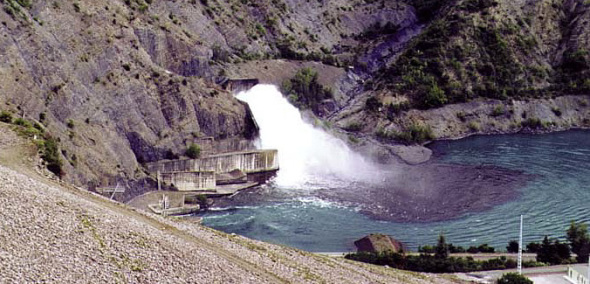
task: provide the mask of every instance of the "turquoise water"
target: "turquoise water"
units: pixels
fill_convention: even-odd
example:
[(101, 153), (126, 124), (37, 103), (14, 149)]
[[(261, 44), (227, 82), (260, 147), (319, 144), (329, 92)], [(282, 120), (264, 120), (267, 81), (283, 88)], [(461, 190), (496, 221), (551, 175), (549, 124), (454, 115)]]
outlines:
[(456, 141), (440, 141), (430, 145), (436, 154), (434, 159), (439, 162), (474, 165), (494, 165), (525, 172), (534, 176), (523, 188), (519, 188), (521, 195), (516, 199), (483, 212), (469, 213), (451, 220), (427, 223), (403, 223), (374, 220), (358, 212), (357, 208), (325, 201), (307, 192), (291, 192), (287, 189), (273, 187), (272, 183), (254, 191), (243, 193), (243, 200), (203, 215), (205, 225), (230, 233), (240, 234), (251, 238), (317, 252), (337, 252), (354, 250), (353, 241), (367, 234), (379, 232), (389, 234), (403, 242), (411, 249), (416, 249), (418, 245), (433, 244), (440, 232), (444, 232), (448, 241), (456, 245), (468, 246), (486, 243), (504, 250), (509, 240), (518, 239), (519, 215), (524, 213), (524, 243), (541, 240), (544, 235), (563, 237), (571, 220), (590, 222), (590, 131), (569, 131), (542, 135), (528, 135), (522, 134), (472, 137)]

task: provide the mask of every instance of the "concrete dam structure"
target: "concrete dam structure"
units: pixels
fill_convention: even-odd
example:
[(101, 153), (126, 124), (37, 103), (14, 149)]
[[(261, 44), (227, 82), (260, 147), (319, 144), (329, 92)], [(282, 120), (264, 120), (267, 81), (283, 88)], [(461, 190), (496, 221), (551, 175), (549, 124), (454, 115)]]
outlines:
[[(160, 181), (166, 184), (174, 185), (179, 191), (216, 191), (220, 183), (217, 179), (222, 177), (226, 178), (230, 172), (234, 176), (239, 177), (240, 172), (246, 175), (247, 179), (236, 178), (235, 183), (258, 182), (260, 177), (265, 178), (273, 174), (279, 169), (278, 150), (254, 150), (250, 151), (235, 152), (213, 155), (198, 159), (191, 159), (164, 161), (149, 163), (146, 166), (149, 172), (153, 175), (158, 177)], [(222, 184), (230, 184), (233, 182), (224, 179)]]
[(160, 161), (147, 164), (147, 168), (150, 173), (155, 174), (159, 171), (160, 173), (183, 172), (195, 172), (212, 171), (216, 173), (227, 173), (237, 169), (247, 174), (252, 173), (275, 171), (279, 169), (278, 154), (278, 150), (254, 150), (252, 151), (247, 151), (219, 154), (197, 159), (174, 160), (168, 161)]
[(211, 171), (203, 171), (201, 172), (182, 172), (160, 173), (159, 179), (166, 184), (170, 184), (175, 186), (179, 191), (194, 191), (195, 189), (200, 190), (216, 190), (216, 183), (215, 172)]
[(227, 79), (221, 82), (222, 87), (226, 90), (236, 93), (243, 91), (249, 90), (251, 88), (259, 84), (259, 79), (253, 78), (251, 79)]

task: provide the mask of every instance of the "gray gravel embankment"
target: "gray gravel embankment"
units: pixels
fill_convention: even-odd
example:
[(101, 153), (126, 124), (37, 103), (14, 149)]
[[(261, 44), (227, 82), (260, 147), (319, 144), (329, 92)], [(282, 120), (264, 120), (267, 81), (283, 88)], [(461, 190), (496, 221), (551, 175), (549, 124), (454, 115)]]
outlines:
[[(28, 176), (0, 164), (0, 283), (250, 283), (455, 283), (439, 276), (406, 272), (317, 255), (293, 249), (252, 240), (239, 236), (225, 234), (185, 220), (168, 219), (132, 210), (126, 206), (95, 195), (86, 191), (60, 185), (31, 174)], [(14, 146), (20, 139), (0, 133), (0, 151), (19, 151)]]

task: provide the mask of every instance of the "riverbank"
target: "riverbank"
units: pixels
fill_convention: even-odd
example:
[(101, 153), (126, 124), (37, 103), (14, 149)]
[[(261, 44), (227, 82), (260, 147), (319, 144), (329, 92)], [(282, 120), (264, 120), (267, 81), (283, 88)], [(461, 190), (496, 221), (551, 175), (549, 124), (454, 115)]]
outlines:
[(352, 102), (352, 107), (339, 112), (329, 120), (344, 129), (351, 125), (355, 125), (359, 130), (351, 131), (333, 131), (344, 141), (348, 141), (351, 147), (367, 156), (379, 161), (404, 163), (413, 165), (428, 162), (432, 155), (432, 151), (423, 145), (405, 145), (395, 140), (394, 133), (403, 133), (410, 125), (422, 125), (430, 129), (434, 141), (457, 140), (477, 135), (489, 135), (527, 133), (533, 133), (538, 134), (590, 128), (590, 95), (569, 95), (552, 98), (545, 98), (503, 101), (499, 100), (479, 99), (471, 102), (447, 105), (437, 108), (425, 110), (408, 110), (388, 118), (385, 107), (374, 113), (363, 112), (364, 104)]

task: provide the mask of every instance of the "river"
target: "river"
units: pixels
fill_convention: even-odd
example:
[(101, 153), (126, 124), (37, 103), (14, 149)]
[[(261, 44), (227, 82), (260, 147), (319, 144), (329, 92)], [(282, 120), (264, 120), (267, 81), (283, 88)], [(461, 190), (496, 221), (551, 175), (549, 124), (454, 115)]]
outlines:
[[(429, 145), (435, 154), (430, 164), (460, 169), (483, 168), (483, 173), (469, 170), (448, 171), (445, 176), (455, 175), (471, 182), (461, 182), (454, 194), (447, 194), (450, 201), (457, 200), (458, 204), (449, 203), (450, 213), (426, 220), (418, 220), (416, 213), (406, 218), (397, 218), (401, 211), (396, 211), (392, 203), (383, 203), (384, 196), (364, 194), (365, 198), (334, 198), (333, 192), (345, 192), (362, 193), (383, 190), (383, 184), (372, 184), (367, 178), (366, 168), (371, 166), (364, 159), (349, 151), (345, 144), (310, 128), (301, 129), (301, 121), (285, 125), (281, 115), (290, 112), (290, 108), (282, 109), (283, 101), (272, 101), (268, 96), (265, 100), (266, 106), (277, 107), (273, 115), (276, 129), (266, 125), (257, 115), (258, 110), (250, 104), (261, 130), (260, 147), (278, 148), (281, 168), (276, 179), (256, 189), (244, 192), (224, 201), (203, 215), (203, 224), (222, 231), (243, 235), (251, 238), (317, 252), (341, 252), (354, 250), (353, 241), (370, 233), (390, 234), (414, 250), (420, 245), (434, 244), (438, 235), (444, 233), (448, 241), (455, 245), (468, 246), (486, 243), (503, 251), (509, 241), (518, 239), (519, 215), (524, 214), (524, 242), (540, 241), (544, 235), (563, 238), (570, 220), (590, 222), (590, 131), (572, 131), (538, 135), (520, 134), (508, 135), (476, 136), (454, 141), (439, 141)], [(404, 175), (388, 174), (392, 169), (382, 171), (372, 168), (390, 183), (402, 184)], [(429, 199), (416, 199), (409, 209), (425, 210), (436, 205)], [(482, 174), (499, 172), (507, 178), (492, 180), (480, 188)], [(368, 213), (371, 204), (376, 208), (392, 211), (393, 219)], [(472, 210), (457, 210), (462, 203), (480, 204)], [(466, 187), (473, 191), (471, 199), (460, 200)], [(301, 131), (308, 131), (303, 142), (298, 136), (289, 136), (288, 131), (301, 136)], [(275, 142), (265, 135), (278, 135), (285, 139)], [(522, 179), (509, 180), (513, 176), (526, 176), (526, 182)], [(406, 208), (407, 204), (403, 201), (399, 208)], [(504, 185), (513, 189), (502, 191)], [(290, 144), (287, 149), (281, 149), (286, 144)], [(270, 92), (267, 88), (258, 92)], [(281, 153), (287, 152), (287, 160)], [(333, 157), (340, 157), (335, 163)], [(390, 197), (399, 200), (399, 196)], [(293, 118), (299, 113), (292, 113)]]

